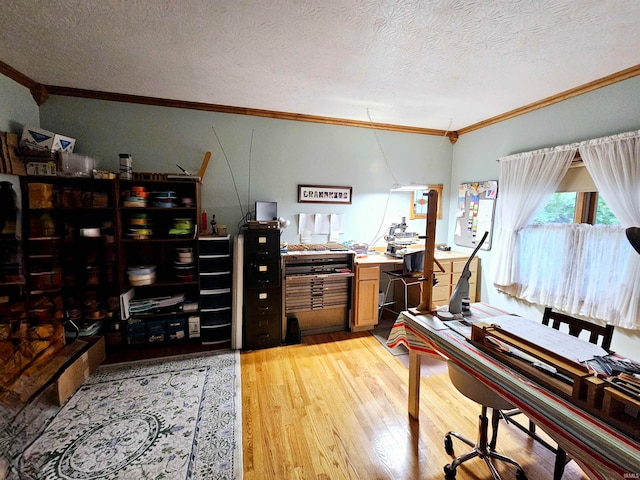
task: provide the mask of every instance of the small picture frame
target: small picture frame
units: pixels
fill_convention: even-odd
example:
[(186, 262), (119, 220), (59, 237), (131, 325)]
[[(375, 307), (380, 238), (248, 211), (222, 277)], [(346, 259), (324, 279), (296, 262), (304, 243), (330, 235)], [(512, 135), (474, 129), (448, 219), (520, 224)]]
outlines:
[(346, 186), (334, 186), (312, 185), (298, 185), (298, 203), (320, 203), (343, 204), (352, 204), (352, 187)]
[(427, 190), (420, 190), (411, 192), (410, 205), (409, 203), (410, 213), (410, 219), (426, 219), (428, 207), (428, 202), (426, 198), (428, 194), (429, 190), (436, 190), (438, 194), (437, 215), (437, 219), (442, 219), (441, 205), (443, 201), (442, 195), (443, 193), (443, 187), (442, 183), (437, 185), (429, 185)]

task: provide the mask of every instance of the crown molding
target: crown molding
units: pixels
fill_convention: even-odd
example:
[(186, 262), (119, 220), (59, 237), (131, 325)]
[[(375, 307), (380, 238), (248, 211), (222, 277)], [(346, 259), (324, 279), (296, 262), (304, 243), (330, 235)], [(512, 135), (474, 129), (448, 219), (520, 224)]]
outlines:
[(472, 125), (459, 129), (457, 134), (461, 135), (534, 111), (569, 99), (634, 77), (640, 75), (640, 64), (626, 69), (560, 93), (535, 102), (502, 114), (495, 116)]
[(448, 137), (451, 143), (455, 144), (459, 136), (563, 101), (640, 75), (640, 65), (635, 66), (510, 111), (490, 118), (455, 131), (449, 131), (402, 125), (390, 124), (293, 113), (205, 103), (132, 95), (41, 84), (33, 80), (0, 60), (0, 73), (27, 87), (38, 105), (43, 105), (49, 95), (57, 95), (167, 107), (262, 117), (267, 118), (374, 129), (416, 134)]

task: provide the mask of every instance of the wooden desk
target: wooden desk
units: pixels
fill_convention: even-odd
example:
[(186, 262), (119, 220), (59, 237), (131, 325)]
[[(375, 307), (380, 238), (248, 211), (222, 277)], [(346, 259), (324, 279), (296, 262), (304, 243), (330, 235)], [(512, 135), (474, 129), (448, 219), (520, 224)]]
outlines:
[[(351, 327), (352, 331), (370, 330), (378, 324), (378, 313), (379, 293), (381, 289), (381, 275), (384, 270), (392, 270), (402, 268), (402, 259), (389, 256), (380, 251), (380, 253), (355, 258), (355, 270), (354, 301), (353, 306), (354, 312)], [(435, 273), (438, 283), (433, 289), (433, 302), (437, 305), (447, 305), (452, 292), (470, 255), (458, 252), (436, 250), (434, 256), (442, 265), (446, 272), (439, 272), (436, 266)], [(472, 275), (469, 281), (471, 302), (477, 301), (480, 297), (476, 294), (477, 284), (477, 274), (479, 262), (477, 256), (472, 262), (470, 268)], [(410, 286), (408, 296), (410, 306), (419, 305), (420, 286)], [(398, 290), (393, 292), (395, 298), (404, 299), (404, 294), (401, 290), (400, 282), (396, 282)], [(398, 305), (397, 312), (407, 308), (403, 299)]]
[[(411, 417), (418, 419), (420, 388), (420, 355), (437, 354), (454, 362), (519, 408), (549, 434), (581, 467), (590, 478), (606, 480), (640, 477), (640, 443), (623, 434), (606, 423), (538, 385), (480, 350), (457, 334), (443, 326), (442, 322), (429, 315), (412, 315), (404, 311), (396, 321), (387, 343), (390, 348), (402, 344), (410, 349), (409, 384), (409, 401), (408, 410)], [(485, 318), (506, 313), (483, 304), (473, 304), (472, 311), (477, 318)]]

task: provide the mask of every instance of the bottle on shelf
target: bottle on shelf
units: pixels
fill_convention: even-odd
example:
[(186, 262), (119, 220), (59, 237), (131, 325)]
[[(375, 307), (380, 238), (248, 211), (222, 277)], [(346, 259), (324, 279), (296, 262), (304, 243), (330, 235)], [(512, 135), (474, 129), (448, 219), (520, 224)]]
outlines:
[(200, 224), (201, 233), (206, 234), (207, 232), (208, 227), (207, 220), (207, 214), (206, 210), (203, 210), (201, 214), (201, 226)]

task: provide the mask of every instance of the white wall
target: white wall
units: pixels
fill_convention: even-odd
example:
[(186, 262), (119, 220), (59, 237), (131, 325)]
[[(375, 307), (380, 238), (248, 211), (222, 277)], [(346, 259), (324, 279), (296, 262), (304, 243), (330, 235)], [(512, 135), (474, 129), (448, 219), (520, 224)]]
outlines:
[[(636, 77), (562, 102), (461, 136), (454, 147), (451, 182), (453, 186), (470, 181), (499, 179), (499, 166), (496, 160), (505, 155), (547, 147), (567, 144), (593, 138), (640, 129), (640, 77)], [(477, 254), (481, 259), (481, 294), (482, 300), (504, 310), (535, 319), (541, 318), (543, 307), (528, 305), (498, 292), (490, 282), (489, 275), (491, 260), (501, 253), (493, 248), (489, 251), (481, 251)], [(637, 353), (640, 342), (640, 332), (616, 328), (612, 346), (615, 351), (637, 358)], [(453, 219), (449, 218), (448, 241), (453, 244)], [(455, 198), (449, 196), (449, 212), (455, 211)], [(498, 186), (498, 201), (500, 201), (500, 186)], [(468, 250), (462, 247), (453, 247), (459, 250)]]

